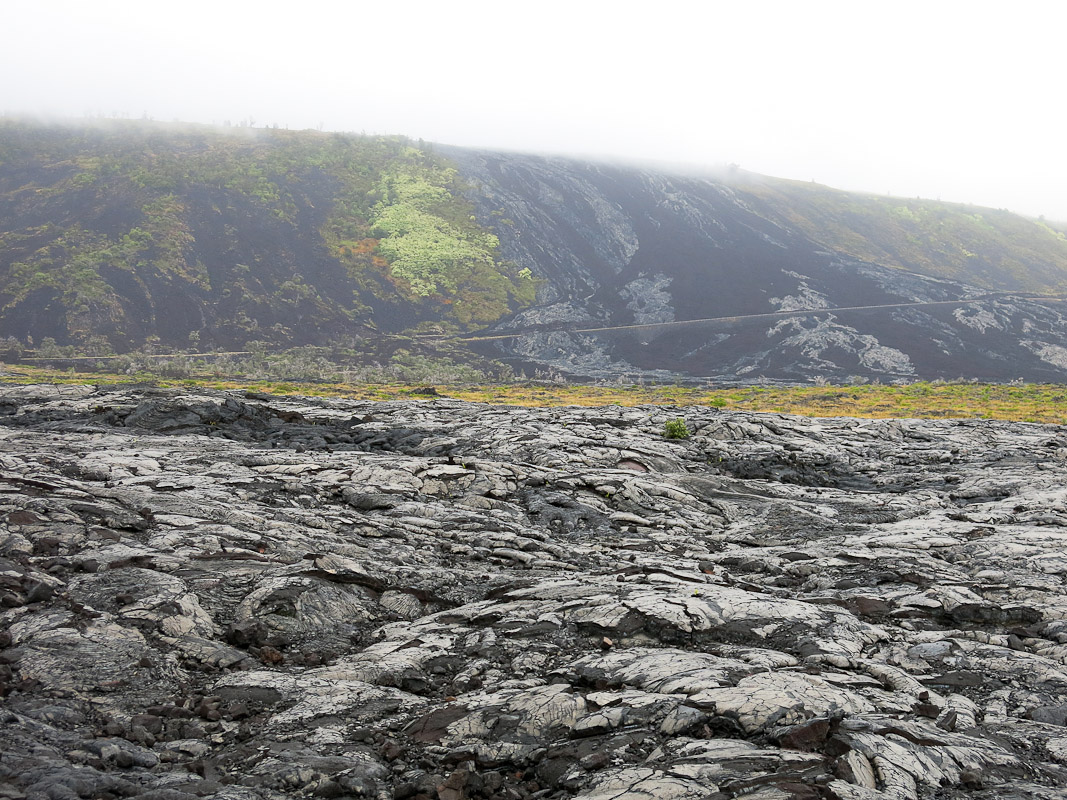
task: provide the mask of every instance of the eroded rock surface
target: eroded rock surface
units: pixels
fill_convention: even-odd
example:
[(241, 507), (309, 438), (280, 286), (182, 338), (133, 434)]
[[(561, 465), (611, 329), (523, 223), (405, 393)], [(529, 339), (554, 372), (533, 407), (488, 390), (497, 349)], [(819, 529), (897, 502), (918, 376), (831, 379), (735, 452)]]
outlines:
[[(290, 797), (675, 799), (687, 798), (1055, 798), (1067, 787), (1067, 433), (1060, 427), (978, 421), (819, 420), (703, 409), (631, 408), (516, 409), (440, 400), (379, 404), (217, 393), (37, 386), (0, 388), (0, 798), (274, 798)], [(693, 437), (682, 442), (663, 438), (663, 424), (683, 414)]]

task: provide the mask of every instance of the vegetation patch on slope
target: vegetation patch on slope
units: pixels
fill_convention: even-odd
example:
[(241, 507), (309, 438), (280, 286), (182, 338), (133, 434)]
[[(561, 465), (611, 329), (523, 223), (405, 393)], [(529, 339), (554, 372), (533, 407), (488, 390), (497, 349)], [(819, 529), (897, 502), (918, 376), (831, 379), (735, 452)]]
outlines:
[(795, 228), (830, 249), (864, 260), (997, 290), (1055, 293), (1067, 291), (1067, 234), (1041, 219), (1031, 220), (1007, 211), (936, 201), (845, 192), (817, 184), (754, 176), (734, 186), (752, 206), (768, 217)]
[(509, 300), (525, 305), (533, 302), (535, 285), (529, 269), (511, 269), (511, 275), (501, 270), (496, 254), (499, 243), (497, 237), (475, 225), (472, 210), (463, 200), (457, 171), (415, 148), (407, 148), (402, 157), (391, 163), (383, 173), (378, 189), (380, 198), (373, 211), (372, 231), (381, 234), (377, 249), (386, 259), (395, 278), (407, 282), (411, 295), (424, 298), (438, 296), (451, 306), (451, 313), (462, 325), (495, 321), (509, 310)]
[(456, 171), (440, 156), (398, 137), (160, 125), (144, 122), (107, 121), (54, 126), (0, 119), (0, 335), (83, 345), (100, 337), (116, 350), (127, 351), (155, 338), (176, 346), (195, 334), (201, 343), (235, 348), (252, 339), (283, 346), (338, 342), (369, 329), (400, 330), (428, 322), (462, 330), (479, 327), (533, 301), (534, 276), (499, 258), (496, 238), (477, 223)]

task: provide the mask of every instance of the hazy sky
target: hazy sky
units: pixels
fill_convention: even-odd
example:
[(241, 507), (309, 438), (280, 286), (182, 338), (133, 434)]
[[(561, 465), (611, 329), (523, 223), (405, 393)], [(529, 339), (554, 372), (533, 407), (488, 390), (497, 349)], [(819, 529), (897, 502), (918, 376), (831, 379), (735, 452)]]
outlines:
[(847, 0), (657, 2), (408, 0), (404, 2), (228, 0), (2, 0), (4, 33), (0, 56), (0, 111), (118, 115), (198, 122), (253, 120), (254, 124), (389, 133), (454, 144), (715, 165), (733, 162), (753, 171), (878, 193), (969, 202), (1067, 221), (1067, 46), (1067, 3), (1060, 0)]

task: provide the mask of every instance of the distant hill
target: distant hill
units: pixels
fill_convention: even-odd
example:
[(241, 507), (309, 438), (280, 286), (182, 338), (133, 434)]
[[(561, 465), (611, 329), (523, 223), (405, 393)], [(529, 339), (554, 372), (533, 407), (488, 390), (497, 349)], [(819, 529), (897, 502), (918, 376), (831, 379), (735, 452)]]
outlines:
[(918, 199), (907, 199), (845, 192), (814, 184), (756, 176), (738, 179), (734, 186), (756, 210), (799, 230), (817, 242), (854, 258), (992, 289), (1037, 292), (1067, 292), (1067, 236), (1059, 227), (1001, 210)]
[[(678, 374), (720, 380), (778, 380), (954, 378), (1060, 380), (1067, 378), (1067, 324), (1058, 303), (1028, 299), (1015, 291), (1054, 292), (1067, 278), (1067, 240), (1044, 224), (1001, 212), (942, 204), (888, 201), (741, 174), (712, 178), (572, 160), (449, 148), (443, 151), (474, 186), (478, 212), (500, 238), (502, 254), (546, 280), (536, 304), (497, 326), (499, 331), (522, 330), (523, 335), (491, 343), (519, 364), (545, 365), (565, 373), (608, 379), (620, 375), (668, 380)], [(972, 280), (949, 279), (965, 249)], [(889, 249), (922, 263), (903, 269), (904, 258), (878, 258), (876, 251)], [(654, 327), (596, 332), (587, 329), (633, 325)], [(901, 223), (902, 207), (919, 221)], [(713, 322), (685, 325), (678, 322), (712, 318)], [(979, 244), (975, 231), (992, 229)]]
[[(430, 145), (389, 137), (110, 121), (54, 125), (0, 119), (0, 336), (38, 344), (47, 339), (93, 354), (144, 347), (227, 348), (370, 342), (384, 333), (412, 335), (420, 331), (450, 337), (449, 353), (458, 358), (456, 338), (480, 332), (497, 337), (469, 343), (471, 361), (497, 357), (522, 368), (593, 378), (725, 379), (912, 378), (1067, 380), (1067, 325), (1057, 302), (1026, 296), (1067, 290), (1067, 237), (1053, 226), (1000, 211), (935, 202), (876, 197), (742, 173), (704, 177), (622, 166)], [(685, 325), (676, 323), (722, 317), (731, 319)]]
[(432, 153), (401, 138), (118, 122), (49, 126), (0, 120), (0, 334), (83, 344), (104, 339), (119, 351), (136, 347), (153, 337), (173, 346), (199, 337), (199, 345), (238, 346), (251, 339), (280, 346), (337, 341), (374, 329), (399, 330), (430, 321), (461, 330), (489, 323), (533, 301), (535, 281), (498, 257), (496, 239), (477, 224), (454, 169)]

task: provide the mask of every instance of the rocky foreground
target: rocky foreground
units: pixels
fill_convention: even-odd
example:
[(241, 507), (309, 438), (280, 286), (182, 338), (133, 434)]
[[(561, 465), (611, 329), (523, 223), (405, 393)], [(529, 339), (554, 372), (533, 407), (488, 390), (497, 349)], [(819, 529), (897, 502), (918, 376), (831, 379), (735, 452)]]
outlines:
[[(1055, 798), (1067, 787), (1067, 429), (1001, 422), (824, 420), (701, 409), (627, 408), (517, 409), (436, 399), (380, 404), (236, 394), (0, 386), (0, 798), (227, 798), (336, 797), (474, 799), (687, 800), (701, 798)], [(664, 423), (683, 414), (693, 436), (685, 441), (664, 439)]]

